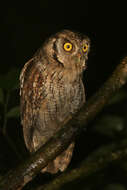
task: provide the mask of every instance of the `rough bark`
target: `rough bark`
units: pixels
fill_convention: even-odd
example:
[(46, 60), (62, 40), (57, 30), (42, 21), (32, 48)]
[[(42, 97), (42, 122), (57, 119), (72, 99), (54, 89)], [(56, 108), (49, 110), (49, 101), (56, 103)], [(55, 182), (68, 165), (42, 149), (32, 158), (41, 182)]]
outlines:
[(120, 160), (126, 157), (127, 157), (127, 140), (126, 138), (120, 141), (116, 142), (115, 142), (111, 144), (103, 146), (91, 154), (90, 154), (88, 158), (83, 161), (80, 165), (79, 168), (73, 169), (62, 174), (49, 183), (43, 186), (38, 187), (36, 190), (59, 190), (64, 185), (80, 178), (85, 180), (85, 178), (104, 168), (110, 164), (111, 162)]

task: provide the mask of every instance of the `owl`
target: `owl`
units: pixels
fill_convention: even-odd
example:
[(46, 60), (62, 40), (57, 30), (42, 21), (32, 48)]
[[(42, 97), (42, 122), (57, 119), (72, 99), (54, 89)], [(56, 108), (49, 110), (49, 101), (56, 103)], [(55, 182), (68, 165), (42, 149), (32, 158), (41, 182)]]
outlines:
[[(88, 53), (90, 49), (90, 39), (86, 36), (80, 34), (69, 30), (64, 30), (55, 34), (50, 37), (44, 42), (42, 46), (28, 62), (24, 66), (21, 72), (20, 77), (20, 99), (21, 117), (21, 121), (23, 128), (24, 138), (26, 146), (31, 153), (34, 152), (47, 142), (61, 127), (69, 121), (72, 117), (81, 107), (85, 102), (85, 93), (84, 86), (82, 80), (82, 76), (83, 72), (86, 68), (86, 62), (88, 58)], [(43, 169), (42, 168), (42, 172), (48, 172), (53, 174), (59, 171), (64, 171), (67, 167), (70, 162), (72, 155), (74, 147), (74, 142), (72, 142), (65, 151), (58, 156)]]

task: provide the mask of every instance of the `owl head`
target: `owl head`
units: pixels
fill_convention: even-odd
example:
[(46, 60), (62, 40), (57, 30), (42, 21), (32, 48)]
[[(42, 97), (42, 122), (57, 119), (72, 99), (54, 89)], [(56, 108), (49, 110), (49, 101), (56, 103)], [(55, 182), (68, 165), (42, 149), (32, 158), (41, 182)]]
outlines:
[(87, 36), (79, 34), (80, 33), (73, 32), (69, 30), (64, 30), (60, 32), (59, 32), (52, 36), (44, 43), (43, 48), (44, 52), (46, 53), (46, 57), (49, 59), (49, 63), (56, 63), (60, 65), (65, 69), (69, 69), (72, 70), (73, 68), (76, 69), (80, 70), (81, 73), (86, 67), (86, 61), (88, 58), (88, 53), (90, 49), (90, 40)]

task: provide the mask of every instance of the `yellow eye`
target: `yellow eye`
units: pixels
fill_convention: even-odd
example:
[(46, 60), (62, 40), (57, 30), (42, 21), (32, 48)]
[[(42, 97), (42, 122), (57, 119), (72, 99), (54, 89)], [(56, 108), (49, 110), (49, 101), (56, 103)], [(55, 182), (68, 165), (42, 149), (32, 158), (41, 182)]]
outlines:
[(88, 44), (84, 44), (82, 50), (83, 48), (83, 52), (86, 53), (88, 49)]
[(72, 44), (68, 42), (64, 44), (64, 50), (67, 51), (71, 51), (72, 49)]

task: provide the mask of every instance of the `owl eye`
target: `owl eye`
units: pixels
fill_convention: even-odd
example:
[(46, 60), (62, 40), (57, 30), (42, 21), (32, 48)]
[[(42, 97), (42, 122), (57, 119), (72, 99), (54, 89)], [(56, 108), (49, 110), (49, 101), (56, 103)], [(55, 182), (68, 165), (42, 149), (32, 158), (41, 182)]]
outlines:
[(84, 44), (82, 49), (84, 53), (86, 53), (88, 49), (88, 44)]
[(71, 51), (72, 49), (72, 44), (68, 42), (64, 44), (64, 50), (67, 51)]

